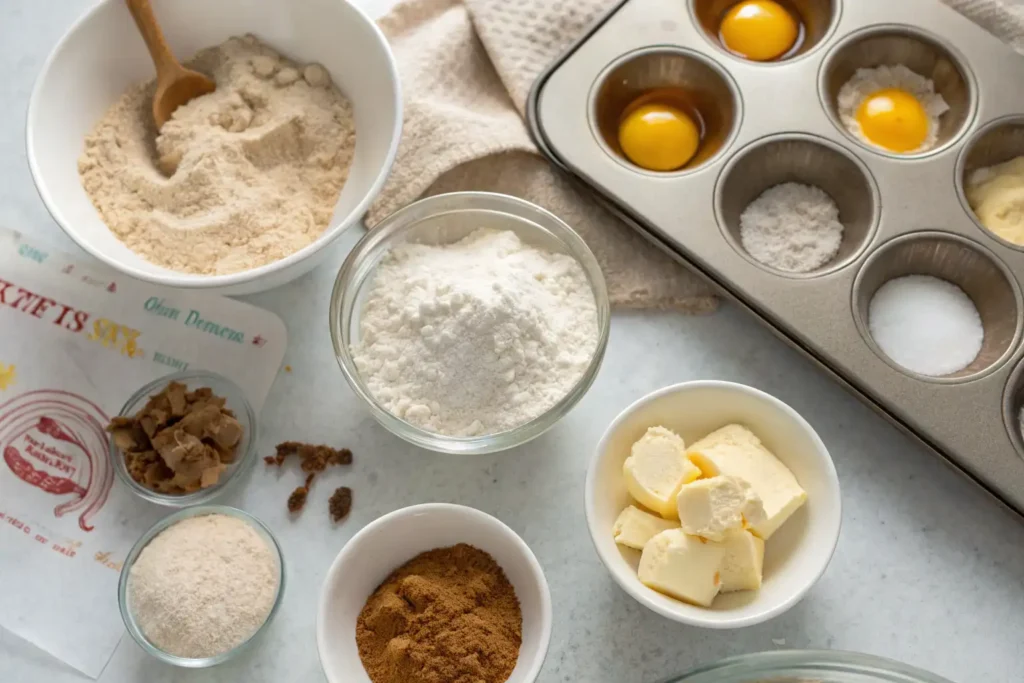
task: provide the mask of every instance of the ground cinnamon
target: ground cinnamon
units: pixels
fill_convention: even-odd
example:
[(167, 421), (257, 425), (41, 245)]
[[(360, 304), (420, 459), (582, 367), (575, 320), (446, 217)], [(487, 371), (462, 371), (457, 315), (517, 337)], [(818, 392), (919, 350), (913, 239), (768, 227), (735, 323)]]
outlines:
[(368, 600), (357, 621), (356, 638), (361, 660), (373, 683), (504, 683), (514, 670), (522, 640), (522, 614), (514, 589), (501, 568), (489, 554), (470, 545), (460, 544), (422, 553), (393, 572)]

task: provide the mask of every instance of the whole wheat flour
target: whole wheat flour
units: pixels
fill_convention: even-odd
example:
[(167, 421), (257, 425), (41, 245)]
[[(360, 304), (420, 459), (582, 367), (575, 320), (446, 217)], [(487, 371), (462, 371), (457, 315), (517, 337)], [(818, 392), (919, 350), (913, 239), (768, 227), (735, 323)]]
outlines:
[(591, 287), (582, 267), (568, 255), (547, 252), (523, 243), (515, 233), (481, 228), (456, 243), (443, 245), (405, 244), (394, 248), (380, 263), (361, 318), (361, 338), (352, 350), (357, 368), (375, 398), (392, 414), (427, 430), (452, 436), (473, 436), (496, 433), (522, 425), (547, 410), (567, 394), (588, 368), (598, 342), (597, 310)]
[(199, 52), (188, 65), (214, 79), (218, 89), (179, 108), (158, 134), (150, 114), (155, 81), (131, 88), (114, 104), (87, 138), (78, 166), (84, 188), (108, 226), (120, 240), (145, 259), (169, 269), (198, 274), (225, 274), (251, 269), (280, 259), (314, 242), (327, 227), (350, 166), (355, 143), (354, 117), (350, 104), (332, 84), (328, 72), (318, 64), (299, 65), (279, 55), (250, 34)]
[(223, 514), (211, 514), (184, 519), (163, 530), (143, 549), (130, 571), (128, 589), (129, 605), (142, 632), (153, 645), (172, 655), (192, 658), (213, 656), (228, 651), (250, 637), (266, 620), (277, 595), (279, 574), (276, 561), (268, 544), (243, 520)]

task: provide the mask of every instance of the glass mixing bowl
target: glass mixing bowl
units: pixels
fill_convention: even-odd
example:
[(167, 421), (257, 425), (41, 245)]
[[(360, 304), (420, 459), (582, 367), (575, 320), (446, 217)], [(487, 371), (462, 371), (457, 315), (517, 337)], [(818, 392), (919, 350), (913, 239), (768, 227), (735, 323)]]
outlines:
[(859, 653), (835, 651), (778, 651), (746, 655), (725, 659), (710, 665), (700, 667), (681, 676), (668, 679), (663, 683), (952, 683), (946, 679), (892, 660)]
[[(506, 195), (478, 192), (458, 192), (422, 199), (394, 213), (372, 228), (350, 253), (337, 276), (330, 304), (330, 329), (336, 355), (344, 375), (355, 393), (368, 405), (373, 416), (392, 433), (416, 445), (439, 452), (475, 454), (501, 451), (524, 443), (542, 434), (566, 414), (589, 389), (599, 370), (608, 341), (610, 318), (608, 294), (601, 270), (592, 252), (571, 228), (551, 213), (529, 202)], [(597, 309), (598, 339), (590, 364), (575, 385), (562, 399), (536, 418), (511, 430), (475, 437), (452, 437), (424, 430), (392, 414), (374, 398), (359, 373), (350, 351), (352, 344), (359, 339), (361, 312), (378, 264), (393, 246), (410, 241), (442, 244), (457, 241), (480, 227), (513, 231), (525, 242), (547, 250), (570, 255), (581, 265), (590, 283)]]

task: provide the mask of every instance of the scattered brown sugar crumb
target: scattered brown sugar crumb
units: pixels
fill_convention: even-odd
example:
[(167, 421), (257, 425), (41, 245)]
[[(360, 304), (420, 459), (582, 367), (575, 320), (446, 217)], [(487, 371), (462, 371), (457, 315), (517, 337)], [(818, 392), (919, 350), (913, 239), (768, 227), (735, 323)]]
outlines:
[(284, 369), (286, 373), (290, 373), (292, 372), (292, 368), (290, 365), (286, 365), (285, 364)]
[(129, 475), (138, 483), (154, 491), (172, 494), (187, 494), (216, 484), (227, 465), (235, 460), (245, 430), (232, 411), (225, 407), (226, 399), (214, 395), (212, 389), (205, 387), (189, 392), (185, 384), (172, 381), (159, 393), (150, 397), (145, 406), (133, 416), (116, 416), (107, 427), (115, 444), (122, 451)]
[(322, 472), (330, 465), (348, 465), (352, 463), (352, 453), (348, 448), (337, 449), (324, 445), (315, 445), (292, 441), (288, 441), (277, 444), (275, 456), (270, 456), (264, 459), (269, 464), (275, 464), (279, 466), (291, 455), (296, 455), (300, 458), (302, 470), (306, 472)]
[(289, 497), (287, 501), (287, 507), (289, 512), (294, 513), (300, 512), (304, 508), (311, 485), (315, 477), (315, 473), (310, 473), (306, 478), (304, 485), (296, 488)]
[(338, 487), (330, 497), (328, 505), (331, 518), (336, 523), (343, 519), (350, 513), (352, 505), (352, 490), (347, 487)]
[(290, 495), (287, 501), (287, 508), (290, 513), (295, 513), (299, 512), (304, 508), (307, 498), (309, 490), (307, 486), (299, 486)]
[[(301, 469), (308, 474), (304, 485), (297, 488), (291, 493), (287, 501), (288, 511), (294, 513), (301, 511), (304, 507), (312, 484), (316, 476), (332, 465), (351, 465), (353, 458), (352, 453), (348, 448), (337, 449), (324, 445), (315, 445), (292, 441), (277, 444), (275, 455), (264, 457), (265, 464), (272, 466), (281, 466), (289, 456), (297, 455), (301, 463)], [(335, 498), (343, 489), (338, 489), (332, 497), (330, 505), (331, 513), (336, 521), (347, 515), (351, 507), (351, 489), (343, 488), (347, 492), (347, 504), (340, 500), (338, 510), (345, 509), (339, 516), (335, 518)]]

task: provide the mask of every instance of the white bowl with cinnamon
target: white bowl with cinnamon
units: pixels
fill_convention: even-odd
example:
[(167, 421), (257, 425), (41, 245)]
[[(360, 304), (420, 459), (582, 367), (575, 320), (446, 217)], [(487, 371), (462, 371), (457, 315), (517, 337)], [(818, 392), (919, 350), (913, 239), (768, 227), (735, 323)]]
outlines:
[(451, 504), (424, 504), (401, 509), (378, 518), (355, 535), (338, 554), (324, 580), (317, 617), (317, 643), (321, 665), (329, 683), (404, 683), (410, 680), (479, 680), (491, 683), (530, 683), (537, 678), (546, 656), (552, 628), (552, 609), (549, 589), (539, 562), (524, 541), (501, 521), (479, 510)]

